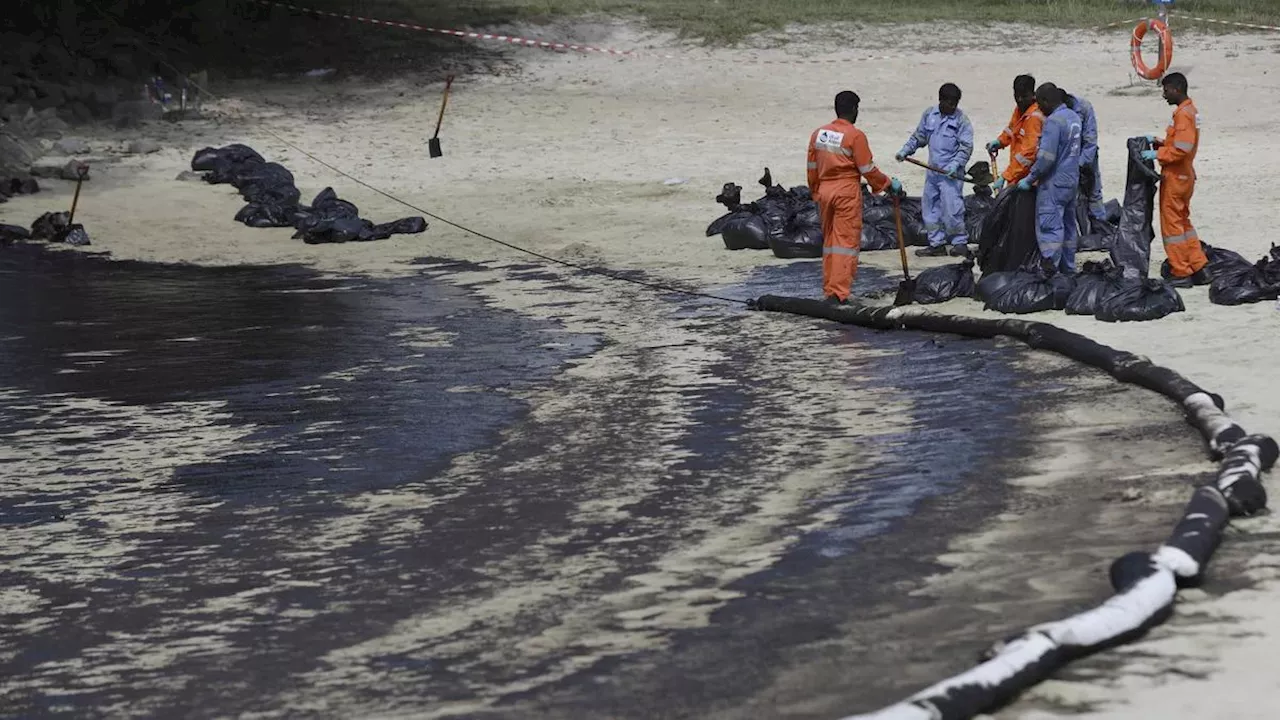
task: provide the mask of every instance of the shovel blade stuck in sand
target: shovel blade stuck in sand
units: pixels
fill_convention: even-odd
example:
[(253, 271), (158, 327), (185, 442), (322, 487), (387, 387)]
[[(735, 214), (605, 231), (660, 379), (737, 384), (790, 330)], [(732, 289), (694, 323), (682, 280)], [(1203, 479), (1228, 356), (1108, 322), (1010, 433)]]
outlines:
[(433, 137), (429, 139), (429, 154), (430, 158), (437, 158), (442, 157), (443, 153), (441, 144), (438, 136), (447, 104), (453, 76), (449, 75), (446, 79), (445, 87), (443, 93), (442, 102), (435, 130)]
[(893, 194), (893, 207), (897, 234), (897, 238), (904, 278), (899, 284), (893, 303), (894, 306), (903, 306), (911, 304), (914, 298), (916, 286), (916, 280), (910, 277), (906, 253), (899, 195)]

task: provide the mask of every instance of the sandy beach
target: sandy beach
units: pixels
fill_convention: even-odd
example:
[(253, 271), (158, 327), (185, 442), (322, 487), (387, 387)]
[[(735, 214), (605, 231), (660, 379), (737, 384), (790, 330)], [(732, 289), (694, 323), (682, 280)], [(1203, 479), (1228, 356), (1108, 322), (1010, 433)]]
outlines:
[[(433, 221), (425, 234), (369, 243), (306, 246), (288, 230), (249, 229), (231, 220), (243, 203), (229, 187), (176, 179), (197, 148), (243, 142), (293, 171), (305, 199), (329, 185), (378, 223), (416, 213), (323, 168), (272, 137), (268, 130), (379, 188), (460, 224), (553, 257), (643, 273), (644, 278), (710, 291), (737, 285), (759, 267), (788, 264), (764, 251), (729, 252), (703, 229), (723, 210), (713, 199), (724, 182), (737, 182), (752, 200), (764, 166), (785, 186), (803, 184), (807, 133), (829, 120), (832, 94), (848, 87), (863, 97), (860, 122), (881, 165), (918, 195), (923, 172), (891, 160), (942, 82), (956, 82), (981, 144), (995, 136), (1009, 118), (1012, 76), (1026, 71), (1090, 100), (1098, 112), (1104, 190), (1108, 200), (1122, 194), (1125, 138), (1163, 131), (1171, 112), (1154, 87), (1133, 81), (1124, 34), (1052, 33), (1014, 25), (954, 34), (991, 39), (991, 44), (905, 45), (893, 37), (924, 37), (924, 29), (795, 28), (736, 49), (708, 49), (618, 23), (517, 29), (529, 34), (637, 50), (635, 58), (512, 49), (510, 73), (458, 75), (441, 135), (446, 155), (430, 160), (426, 151), (442, 84), (437, 76), (376, 83), (345, 77), (323, 83), (292, 79), (214, 87), (223, 98), (206, 106), (207, 119), (124, 130), (75, 131), (92, 146), (93, 179), (85, 185), (77, 216), (93, 237), (92, 250), (119, 259), (202, 265), (303, 264), (328, 274), (394, 277), (421, 272), (412, 262), (424, 257), (464, 260), (483, 266), (447, 277), (501, 308), (606, 338), (610, 348), (570, 372), (602, 386), (627, 363), (618, 346), (678, 344), (692, 330), (665, 319), (664, 298), (604, 278), (575, 276), (569, 282), (600, 300), (561, 307), (548, 301), (548, 283), (514, 281), (531, 258)], [(1026, 505), (969, 530), (935, 561), (967, 572), (941, 575), (915, 592), (982, 603), (1035, 604), (1029, 615), (1048, 621), (1106, 596), (1105, 565), (1117, 554), (1158, 544), (1196, 480), (1213, 471), (1194, 435), (1162, 398), (1128, 387), (1114, 391), (1116, 401), (1072, 405), (1067, 416), (1042, 418), (1046, 460), (1012, 485)], [(1280, 702), (1268, 699), (1277, 682), (1264, 655), (1280, 633), (1280, 522), (1270, 515), (1236, 524), (1216, 558), (1205, 588), (1183, 591), (1175, 618), (1140, 642), (1082, 662), (1000, 713), (999, 718), (1275, 718)], [(1270, 248), (1279, 190), (1260, 166), (1280, 151), (1272, 120), (1280, 99), (1272, 93), (1280, 35), (1231, 34), (1180, 38), (1173, 69), (1186, 73), (1203, 120), (1193, 217), (1203, 240), (1256, 259)], [(1111, 324), (1049, 312), (1035, 317), (1149, 358), (1222, 395), (1232, 416), (1252, 433), (1280, 433), (1280, 392), (1271, 378), (1279, 315), (1270, 303), (1233, 307), (1210, 305), (1205, 287), (1181, 292), (1187, 311), (1150, 323)], [(779, 439), (776, 473), (794, 484), (765, 493), (757, 516), (676, 556), (656, 573), (705, 572), (723, 586), (768, 563), (767, 527), (824, 482), (823, 469), (844, 456), (833, 447), (803, 473), (787, 476), (783, 466), (806, 452)], [(779, 408), (853, 427), (860, 419), (840, 409), (841, 385), (812, 366), (796, 372)], [(850, 681), (834, 664), (830, 675), (785, 679), (759, 690), (760, 701), (801, 714), (840, 709), (824, 703), (822, 687)], [(743, 331), (772, 346), (764, 358), (812, 348), (791, 332), (808, 325), (783, 316), (740, 318)], [(44, 192), (0, 205), (0, 222), (28, 225), (42, 212), (69, 205), (72, 183), (48, 180)], [(658, 373), (668, 383), (697, 386), (726, 349), (683, 346)], [(1053, 358), (1028, 353), (1026, 370), (1038, 378), (1104, 394), (1106, 381)], [(1060, 556), (1010, 558), (1046, 525), (1075, 544)], [(655, 624), (698, 624), (713, 596), (673, 598)], [(929, 621), (947, 641), (984, 643), (997, 639), (981, 622), (944, 629), (941, 614)], [(1054, 513), (1076, 493), (1109, 503), (1096, 517)], [(527, 398), (543, 421), (569, 409), (566, 399), (546, 391)], [(863, 265), (896, 273), (897, 253), (863, 253)], [(969, 299), (938, 306), (940, 312), (994, 316)], [(126, 155), (124, 145), (143, 136), (161, 143), (154, 155)], [(759, 564), (733, 554), (738, 544), (764, 544)], [(626, 498), (611, 498), (589, 511), (616, 514)], [(495, 622), (509, 611), (499, 597), (487, 608)], [(694, 423), (678, 399), (670, 399), (679, 423)], [(446, 630), (418, 625), (406, 642)], [(709, 305), (695, 312), (737, 314), (742, 309)], [(319, 674), (306, 680), (317, 688), (340, 679)], [(1097, 427), (1133, 427), (1100, 439)], [(1158, 241), (1152, 247), (1153, 269), (1164, 257)], [(928, 684), (928, 664), (909, 672)], [(945, 262), (911, 258), (918, 269)], [(342, 658), (358, 657), (369, 648), (354, 646)], [(1092, 480), (1066, 488), (1083, 470)], [(632, 598), (605, 598), (622, 609)], [(760, 716), (740, 709), (722, 717)], [(560, 632), (577, 631), (571, 616)]]

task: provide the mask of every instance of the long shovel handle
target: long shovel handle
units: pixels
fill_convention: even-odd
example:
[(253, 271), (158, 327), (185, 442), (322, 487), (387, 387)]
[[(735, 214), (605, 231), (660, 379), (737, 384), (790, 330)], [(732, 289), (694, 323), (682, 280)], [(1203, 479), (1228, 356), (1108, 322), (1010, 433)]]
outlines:
[[(936, 167), (909, 157), (903, 159), (910, 163), (945, 176), (952, 177), (942, 169)], [(964, 182), (972, 184), (976, 184), (975, 181), (965, 177), (960, 178)]]
[(904, 277), (905, 280), (910, 280), (904, 236), (899, 197), (895, 194), (893, 197), (893, 206), (897, 237), (898, 246)]
[(84, 180), (87, 175), (89, 168), (86, 163), (81, 163), (76, 167), (78, 178), (68, 219), (68, 226), (73, 223), (82, 185)]
[(446, 83), (443, 93), (442, 102), (438, 117), (437, 123), (433, 137), (438, 137), (446, 107), (448, 99), (453, 76), (449, 75), (446, 79)]

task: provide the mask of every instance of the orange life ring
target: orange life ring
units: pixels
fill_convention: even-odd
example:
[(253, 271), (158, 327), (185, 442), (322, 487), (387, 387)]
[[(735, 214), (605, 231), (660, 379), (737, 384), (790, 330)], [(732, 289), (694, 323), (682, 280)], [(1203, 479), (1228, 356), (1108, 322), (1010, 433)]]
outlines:
[[(1149, 80), (1156, 80), (1162, 77), (1169, 68), (1172, 60), (1173, 42), (1171, 33), (1166, 23), (1159, 19), (1144, 19), (1135, 27), (1131, 39), (1131, 61), (1136, 72), (1142, 77)], [(1160, 44), (1157, 65), (1149, 69), (1143, 59), (1141, 50), (1143, 39), (1149, 30), (1155, 31), (1158, 35)]]

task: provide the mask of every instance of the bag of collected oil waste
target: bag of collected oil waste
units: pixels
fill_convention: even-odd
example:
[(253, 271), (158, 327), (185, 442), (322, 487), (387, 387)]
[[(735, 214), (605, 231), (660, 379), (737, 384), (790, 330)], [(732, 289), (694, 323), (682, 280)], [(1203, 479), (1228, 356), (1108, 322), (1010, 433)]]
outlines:
[(40, 216), (33, 223), (31, 229), (31, 238), (37, 240), (54, 241), (60, 233), (65, 232), (69, 225), (70, 219), (69, 212), (46, 212)]
[(1212, 303), (1223, 305), (1235, 305), (1274, 300), (1280, 297), (1280, 248), (1273, 245), (1269, 254), (1253, 265), (1239, 262), (1211, 262), (1212, 279), (1209, 290), (1209, 298)]
[(13, 225), (0, 224), (0, 243), (5, 245), (10, 244), (16, 241), (23, 241), (31, 239), (31, 233), (25, 228)]
[(191, 170), (198, 172), (205, 172), (213, 170), (221, 163), (234, 165), (246, 162), (254, 162), (261, 163), (265, 162), (261, 155), (248, 146), (241, 144), (231, 144), (220, 148), (207, 147), (196, 151), (191, 162)]
[(774, 256), (785, 259), (804, 258), (820, 258), (823, 254), (824, 238), (820, 227), (806, 226), (793, 226), (785, 231), (781, 237), (770, 235), (768, 239), (769, 247), (772, 251)]
[(973, 297), (975, 290), (975, 281), (972, 269), (974, 265), (973, 260), (966, 260), (962, 262), (926, 269), (917, 276), (913, 299), (916, 303), (925, 304), (941, 303), (959, 297)]
[(238, 212), (234, 219), (250, 227), (260, 228), (281, 227), (293, 227), (297, 220), (298, 208), (296, 204), (292, 205), (272, 203), (249, 203)]
[(1109, 250), (1117, 231), (1121, 212), (1120, 203), (1115, 200), (1108, 201), (1104, 206), (1104, 218), (1100, 219), (1091, 216), (1089, 199), (1096, 181), (1092, 166), (1080, 165), (1080, 182), (1077, 200), (1075, 217), (1077, 236), (1077, 251), (1082, 252)]
[(1155, 169), (1152, 161), (1142, 159), (1141, 152), (1152, 148), (1146, 137), (1132, 137), (1127, 141), (1128, 159), (1125, 190), (1121, 216), (1110, 250), (1111, 258), (1115, 266), (1121, 269), (1123, 276), (1130, 279), (1149, 278), (1150, 248), (1154, 235), (1152, 223), (1154, 201), (1159, 174)]
[(983, 301), (985, 308), (1008, 314), (1024, 314), (1064, 308), (1076, 281), (1073, 276), (1058, 274), (1048, 275), (1042, 271), (1009, 271), (985, 273), (976, 285), (975, 297)]
[(1064, 310), (1067, 315), (1095, 315), (1103, 299), (1120, 290), (1125, 284), (1122, 271), (1115, 267), (1110, 260), (1084, 262), (1076, 278), (1075, 286), (1068, 298)]
[(1020, 271), (1039, 272), (1040, 254), (1036, 236), (1036, 220), (1035, 193), (1020, 191), (1014, 186), (1007, 186), (995, 196), (995, 203), (982, 223), (976, 241), (979, 247), (976, 255), (977, 263), (983, 274)]
[(972, 194), (964, 197), (965, 217), (965, 229), (970, 242), (977, 243), (981, 232), (981, 226), (987, 216), (995, 206), (996, 202), (995, 197), (990, 187), (986, 186), (975, 186)]
[[(893, 208), (892, 199), (884, 195), (877, 195), (871, 192), (868, 186), (863, 183), (863, 225), (861, 250), (882, 250), (897, 249), (898, 245), (896, 225)], [(900, 200), (900, 209), (903, 227), (903, 243), (908, 246), (922, 246), (928, 244), (922, 217), (921, 197), (905, 197)]]
[(720, 234), (725, 247), (730, 250), (755, 249), (769, 249), (769, 232), (764, 219), (753, 212), (745, 210), (740, 210), (725, 215), (713, 222), (707, 231), (708, 236)]
[(1159, 279), (1141, 279), (1123, 278), (1121, 288), (1104, 297), (1099, 303), (1095, 316), (1098, 320), (1106, 322), (1144, 321), (1159, 319), (1173, 313), (1183, 311), (1185, 307), (1176, 289)]
[[(1234, 267), (1253, 267), (1254, 263), (1252, 263), (1238, 253), (1222, 248), (1215, 247), (1201, 241), (1201, 246), (1208, 262), (1207, 269), (1211, 277), (1215, 277), (1220, 272), (1228, 272)], [(1170, 264), (1167, 259), (1162, 262), (1160, 269), (1160, 276), (1167, 281), (1173, 278)]]

